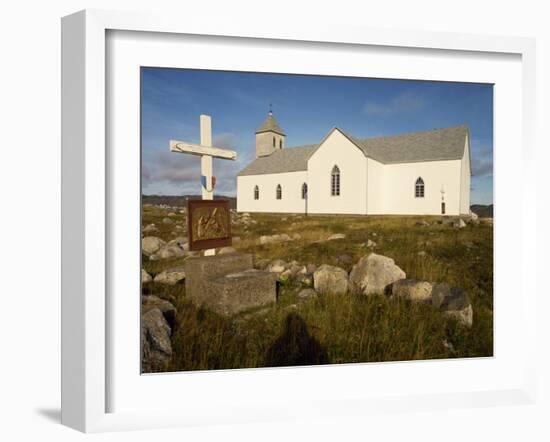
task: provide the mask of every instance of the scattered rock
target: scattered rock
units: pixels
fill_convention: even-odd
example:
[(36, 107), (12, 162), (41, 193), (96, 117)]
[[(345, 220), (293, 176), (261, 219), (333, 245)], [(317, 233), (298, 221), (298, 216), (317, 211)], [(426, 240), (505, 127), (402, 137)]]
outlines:
[(317, 266), (314, 264), (308, 264), (306, 267), (306, 269), (307, 273), (311, 273), (312, 274), (317, 270)]
[(305, 266), (298, 265), (300, 264), (298, 263), (291, 263), (289, 269), (291, 276), (294, 276), (298, 274), (303, 274), (307, 273), (307, 270)]
[(419, 251), (417, 254), (418, 256), (423, 257), (427, 256), (427, 253), (426, 252), (422, 250), (423, 251)]
[(312, 287), (313, 285), (313, 275), (308, 273), (300, 273), (295, 276), (295, 278), (296, 282), (301, 285), (307, 287)]
[(180, 248), (185, 251), (189, 250), (188, 242), (187, 238), (183, 237), (180, 236), (168, 242), (168, 245), (174, 245)]
[(153, 279), (149, 273), (143, 269), (141, 269), (141, 283), (143, 284), (151, 282)]
[(291, 273), (290, 269), (286, 269), (281, 273), (279, 273), (278, 280), (281, 282), (285, 282), (289, 281), (292, 277), (292, 273)]
[(295, 240), (300, 240), (302, 238), (300, 234), (296, 233), (295, 232), (292, 236), (292, 239)]
[(392, 283), (392, 294), (397, 297), (407, 299), (414, 302), (431, 302), (432, 292), (432, 283), (410, 279), (402, 279)]
[(314, 289), (310, 288), (305, 288), (298, 293), (298, 297), (302, 299), (312, 298), (317, 296), (317, 292)]
[(452, 227), (457, 228), (462, 228), (466, 227), (466, 225), (465, 221), (461, 218), (457, 218), (453, 219), (450, 219), (445, 221), (444, 224), (450, 224)]
[(337, 233), (332, 235), (327, 238), (327, 241), (343, 239), (347, 238), (346, 237), (346, 235), (341, 233)]
[(168, 301), (153, 295), (143, 295), (142, 298), (142, 314), (144, 314), (150, 310), (154, 308), (158, 308), (161, 312), (169, 325), (171, 329), (173, 329), (175, 322), (177, 311), (173, 304)]
[(270, 235), (265, 235), (260, 237), (259, 242), (261, 245), (277, 243), (283, 242), (292, 241), (292, 238), (287, 234), (275, 234), (275, 235), (268, 236)]
[(155, 224), (150, 224), (146, 226), (142, 229), (143, 234), (144, 233), (151, 233), (158, 232), (158, 229)]
[(353, 261), (352, 257), (350, 255), (344, 254), (345, 255), (341, 255), (336, 258), (337, 263), (341, 266), (345, 266), (351, 264)]
[(185, 251), (179, 247), (175, 245), (165, 245), (153, 255), (149, 256), (151, 260), (165, 259), (169, 259), (181, 257), (185, 255)]
[(480, 220), (478, 215), (475, 212), (471, 211), (470, 210), (469, 219), (469, 223), (474, 225), (478, 225), (480, 224)]
[(473, 310), (468, 295), (463, 289), (452, 287), (448, 284), (444, 283), (434, 284), (432, 291), (432, 304), (447, 316), (453, 317), (466, 326), (471, 327), (473, 323)]
[(420, 220), (422, 221), (418, 221), (414, 224), (417, 226), (425, 227), (429, 227), (430, 225), (430, 223), (424, 220)]
[(254, 263), (254, 268), (262, 270), (266, 269), (268, 265), (269, 265), (271, 261), (269, 259), (263, 258), (261, 259), (256, 259)]
[(155, 276), (154, 281), (156, 283), (171, 285), (175, 285), (180, 282), (185, 280), (185, 272), (183, 267), (175, 267), (170, 269), (165, 270)]
[(406, 278), (405, 272), (396, 265), (393, 259), (382, 255), (373, 253), (362, 258), (353, 268), (350, 274), (350, 283), (352, 290), (366, 295), (375, 294), (383, 294), (388, 286), (396, 281)]
[(167, 217), (163, 218), (162, 222), (165, 224), (173, 224), (174, 222), (173, 220)]
[(233, 253), (236, 253), (237, 251), (235, 248), (231, 247), (223, 247), (219, 250), (218, 254), (221, 255)]
[(365, 244), (366, 247), (371, 248), (375, 248), (377, 247), (377, 243), (374, 241), (370, 239), (369, 238)]
[(287, 265), (286, 262), (280, 259), (277, 259), (273, 261), (268, 265), (266, 270), (273, 273), (281, 273), (285, 270)]
[(147, 236), (142, 239), (142, 251), (145, 255), (149, 256), (153, 254), (159, 250), (159, 249), (165, 245), (165, 242), (161, 239), (157, 237), (153, 236)]
[(348, 291), (348, 273), (343, 269), (338, 267), (327, 265), (321, 265), (314, 273), (313, 278), (315, 290), (320, 293), (326, 293), (343, 294)]
[(456, 319), (460, 323), (469, 328), (473, 326), (473, 309), (471, 304), (461, 310), (453, 310), (445, 311), (443, 315)]
[(153, 308), (142, 315), (141, 326), (142, 369), (143, 372), (155, 372), (164, 371), (172, 355), (172, 350), (170, 338), (171, 330), (164, 316), (159, 308)]

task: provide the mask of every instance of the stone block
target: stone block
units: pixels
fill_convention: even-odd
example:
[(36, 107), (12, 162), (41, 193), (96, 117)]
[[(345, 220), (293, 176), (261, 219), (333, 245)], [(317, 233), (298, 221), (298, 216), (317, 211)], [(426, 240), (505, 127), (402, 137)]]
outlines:
[(233, 273), (207, 281), (200, 296), (200, 303), (203, 305), (220, 314), (227, 315), (232, 315), (244, 310), (265, 305), (276, 302), (276, 275), (270, 272), (253, 269), (249, 269), (238, 273)]
[(252, 307), (260, 306), (276, 301), (276, 275), (270, 272), (253, 269), (253, 258), (251, 254), (234, 253), (230, 254), (204, 257), (190, 258), (185, 262), (186, 284), (186, 296), (197, 305), (203, 306), (220, 314), (231, 315)]
[(214, 278), (231, 273), (236, 273), (253, 268), (253, 254), (233, 253), (232, 254), (198, 257), (191, 257), (185, 261), (184, 266), (187, 280), (192, 282), (199, 281), (205, 278)]

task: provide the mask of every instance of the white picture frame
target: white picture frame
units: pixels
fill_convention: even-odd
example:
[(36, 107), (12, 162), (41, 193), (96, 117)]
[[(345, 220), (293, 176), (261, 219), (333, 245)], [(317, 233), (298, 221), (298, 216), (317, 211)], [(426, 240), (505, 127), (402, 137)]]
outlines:
[[(87, 10), (63, 18), (62, 25), (62, 377), (62, 423), (85, 432), (209, 424), (216, 422), (244, 422), (317, 416), (359, 415), (381, 410), (392, 412), (401, 410), (454, 408), (508, 404), (533, 403), (536, 393), (535, 370), (535, 336), (536, 296), (534, 265), (536, 242), (534, 225), (536, 201), (534, 165), (535, 143), (535, 47), (533, 39), (408, 31), (399, 32), (340, 26), (294, 26), (281, 24), (275, 31), (253, 22), (227, 23), (197, 19), (183, 23), (176, 17), (137, 13)], [(270, 39), (274, 41), (322, 43), (383, 48), (422, 49), (473, 53), (482, 59), (485, 54), (510, 54), (521, 58), (521, 131), (522, 186), (520, 190), (521, 209), (516, 216), (522, 231), (517, 250), (521, 253), (521, 278), (517, 281), (521, 291), (520, 314), (517, 320), (521, 327), (525, 350), (521, 356), (522, 373), (521, 382), (487, 390), (481, 389), (451, 393), (443, 391), (420, 395), (395, 394), (351, 397), (333, 395), (323, 400), (315, 398), (308, 407), (275, 404), (271, 407), (256, 404), (249, 398), (233, 405), (233, 414), (197, 408), (193, 414), (180, 407), (171, 410), (109, 411), (108, 395), (113, 387), (108, 373), (112, 356), (107, 336), (113, 319), (108, 300), (109, 259), (107, 246), (112, 239), (109, 227), (112, 208), (109, 190), (110, 168), (106, 132), (108, 83), (105, 75), (108, 58), (106, 36), (109, 31), (150, 32), (174, 35), (233, 37), (247, 39)], [(282, 370), (255, 371), (255, 387), (260, 388)], [(244, 371), (218, 373), (220, 381), (242, 379)], [(356, 373), (367, 369), (359, 363), (333, 369)], [(164, 376), (164, 384), (173, 382), (174, 376)], [(395, 365), (386, 364), (384, 370), (394, 370)], [(301, 369), (283, 369), (286, 374)], [(192, 382), (201, 382), (198, 374)], [(136, 327), (135, 336), (139, 340), (139, 331)]]

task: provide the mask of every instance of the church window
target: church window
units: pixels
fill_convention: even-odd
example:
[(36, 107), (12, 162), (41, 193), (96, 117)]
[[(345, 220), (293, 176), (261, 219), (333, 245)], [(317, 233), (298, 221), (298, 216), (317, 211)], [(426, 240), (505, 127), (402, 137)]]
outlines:
[(420, 177), (416, 180), (415, 185), (415, 197), (418, 198), (424, 198), (425, 188), (423, 179)]
[(283, 147), (283, 142), (281, 138), (279, 141), (279, 148), (282, 149)]
[(302, 199), (307, 199), (308, 187), (306, 183), (303, 183), (301, 191)]
[(276, 139), (277, 138), (273, 137), (273, 147), (276, 147)]
[(259, 199), (259, 187), (256, 185), (254, 188), (254, 199), (257, 200)]
[(280, 200), (281, 198), (282, 200), (282, 189), (280, 183), (278, 186), (277, 184), (276, 193), (276, 199)]
[(331, 175), (331, 196), (339, 196), (340, 194), (340, 172), (339, 167), (335, 165), (332, 170)]

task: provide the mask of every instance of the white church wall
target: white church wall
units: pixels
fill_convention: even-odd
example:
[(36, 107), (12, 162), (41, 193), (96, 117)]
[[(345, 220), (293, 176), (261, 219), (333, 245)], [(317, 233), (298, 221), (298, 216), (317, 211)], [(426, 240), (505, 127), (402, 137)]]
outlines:
[(384, 164), (381, 163), (371, 158), (367, 158), (367, 175), (368, 179), (367, 190), (367, 214), (384, 214), (384, 203), (385, 199), (382, 191), (384, 184)]
[[(338, 130), (334, 130), (322, 143), (308, 161), (309, 194), (308, 203), (308, 213), (329, 214), (335, 213), (346, 214), (366, 214), (367, 184), (367, 160), (361, 150), (356, 146)], [(340, 196), (331, 196), (331, 171), (336, 164), (340, 171)]]
[[(306, 202), (302, 197), (301, 189), (304, 182), (307, 182), (307, 171), (272, 174), (244, 176), (237, 176), (237, 211), (242, 212), (285, 213), (304, 213), (306, 208)], [(280, 183), (282, 190), (282, 197), (279, 201), (276, 197), (276, 188)], [(257, 184), (259, 188), (259, 200), (254, 200), (254, 188)]]
[[(384, 196), (383, 213), (388, 214), (417, 215), (441, 215), (442, 190), (443, 188), (446, 207), (446, 215), (460, 215), (461, 171), (461, 160), (451, 160), (449, 161), (433, 161), (384, 165), (383, 187), (379, 190)], [(423, 179), (425, 187), (424, 198), (415, 198), (415, 182), (419, 176)]]
[(470, 210), (470, 201), (471, 173), (470, 169), (469, 146), (469, 141), (467, 137), (465, 144), (464, 155), (461, 162), (461, 191), (462, 189), (460, 204), (460, 214), (469, 214)]

